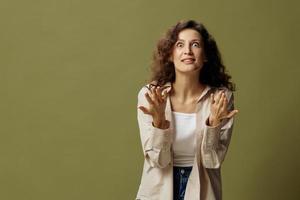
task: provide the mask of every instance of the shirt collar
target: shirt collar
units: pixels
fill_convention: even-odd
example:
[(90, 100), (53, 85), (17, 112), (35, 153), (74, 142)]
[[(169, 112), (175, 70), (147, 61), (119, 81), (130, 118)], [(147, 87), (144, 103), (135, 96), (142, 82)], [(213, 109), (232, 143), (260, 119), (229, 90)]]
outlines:
[[(205, 88), (199, 97), (198, 96), (197, 103), (199, 103), (204, 96), (212, 89), (213, 89), (211, 86), (207, 85), (206, 84)], [(166, 83), (162, 86), (165, 87), (171, 87), (172, 89), (172, 85), (170, 81)]]

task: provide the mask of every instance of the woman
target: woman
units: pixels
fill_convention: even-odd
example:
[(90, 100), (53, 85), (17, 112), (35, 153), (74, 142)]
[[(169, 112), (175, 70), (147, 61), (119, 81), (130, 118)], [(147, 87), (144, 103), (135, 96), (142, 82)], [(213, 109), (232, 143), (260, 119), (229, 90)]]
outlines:
[(202, 24), (192, 20), (178, 22), (175, 26), (171, 27), (159, 42), (154, 53), (152, 66), (153, 74), (149, 83), (138, 92), (138, 122), (144, 157), (145, 159), (141, 181), (136, 199), (145, 200), (207, 200), (222, 199), (221, 172), (221, 166), (228, 148), (233, 128), (233, 116), (239, 111), (234, 109), (233, 96), (234, 84), (228, 80), (232, 77), (226, 73), (225, 67), (222, 63), (221, 56), (215, 41)]

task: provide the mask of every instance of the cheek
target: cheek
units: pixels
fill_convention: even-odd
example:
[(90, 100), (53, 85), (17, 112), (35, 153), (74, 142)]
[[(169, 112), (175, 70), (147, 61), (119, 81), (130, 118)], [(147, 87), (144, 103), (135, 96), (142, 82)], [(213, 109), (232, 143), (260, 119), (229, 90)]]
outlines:
[(205, 57), (204, 51), (199, 50), (201, 51), (198, 52), (198, 56), (200, 60), (203, 60)]
[(180, 61), (180, 52), (176, 51), (173, 53), (173, 57), (175, 61)]

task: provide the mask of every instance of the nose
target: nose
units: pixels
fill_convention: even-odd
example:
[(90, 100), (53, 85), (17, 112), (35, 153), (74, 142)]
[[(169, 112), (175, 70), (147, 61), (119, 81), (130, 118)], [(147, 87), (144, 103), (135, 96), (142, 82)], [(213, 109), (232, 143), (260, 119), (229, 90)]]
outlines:
[(186, 47), (184, 49), (184, 54), (189, 54), (187, 55), (191, 54), (191, 49), (190, 45), (186, 45)]

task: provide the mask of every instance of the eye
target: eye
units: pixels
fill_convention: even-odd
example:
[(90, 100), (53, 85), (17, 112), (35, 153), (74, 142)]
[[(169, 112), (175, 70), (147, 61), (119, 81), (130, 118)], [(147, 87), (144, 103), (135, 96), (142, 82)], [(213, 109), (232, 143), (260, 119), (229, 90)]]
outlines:
[(195, 42), (191, 45), (198, 47), (200, 47), (200, 44), (197, 42)]
[(183, 45), (183, 43), (179, 42), (175, 45), (178, 47), (182, 47)]

